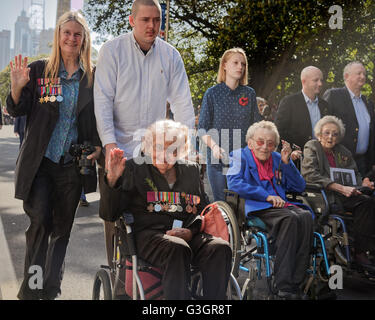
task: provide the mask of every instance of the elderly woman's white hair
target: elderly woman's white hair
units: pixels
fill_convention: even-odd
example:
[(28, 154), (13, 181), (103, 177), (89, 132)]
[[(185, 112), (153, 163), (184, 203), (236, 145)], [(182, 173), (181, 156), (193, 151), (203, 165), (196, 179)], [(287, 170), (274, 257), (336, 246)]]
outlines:
[(187, 157), (190, 151), (189, 132), (188, 127), (178, 122), (171, 120), (166, 119), (157, 121), (151, 125), (147, 128), (144, 136), (144, 140), (142, 146), (142, 151), (147, 155), (152, 155), (154, 148), (154, 144), (159, 144), (164, 145), (165, 142), (173, 142), (168, 148), (172, 152), (176, 150), (177, 151), (176, 160), (182, 159)]
[(253, 124), (248, 128), (246, 136), (246, 142), (247, 142), (254, 136), (255, 132), (259, 129), (265, 129), (269, 130), (273, 132), (275, 137), (275, 149), (277, 148), (280, 142), (280, 136), (276, 126), (273, 122), (269, 121), (262, 120)]
[(330, 123), (335, 124), (337, 127), (339, 132), (339, 136), (337, 138), (337, 142), (341, 141), (345, 135), (345, 126), (341, 119), (337, 118), (336, 116), (328, 115), (320, 119), (316, 124), (314, 128), (314, 133), (316, 137), (322, 136), (321, 135), (323, 126)]

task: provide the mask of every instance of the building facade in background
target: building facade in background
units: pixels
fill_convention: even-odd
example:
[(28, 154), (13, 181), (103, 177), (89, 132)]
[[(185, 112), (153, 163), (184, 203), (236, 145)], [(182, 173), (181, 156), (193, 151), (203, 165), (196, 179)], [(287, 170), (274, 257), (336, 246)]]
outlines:
[(26, 16), (26, 11), (22, 9), (20, 17), (18, 16), (15, 26), (14, 47), (14, 51), (16, 55), (21, 54), (24, 56), (33, 56), (34, 51), (33, 48), (33, 33), (30, 28), (29, 23), (30, 18)]
[(4, 31), (0, 31), (0, 71), (2, 71), (8, 64), (10, 60), (11, 56), (10, 43), (11, 45), (11, 31), (9, 30), (2, 30)]
[(56, 24), (60, 16), (66, 12), (71, 10), (71, 0), (57, 0), (57, 7), (56, 20)]

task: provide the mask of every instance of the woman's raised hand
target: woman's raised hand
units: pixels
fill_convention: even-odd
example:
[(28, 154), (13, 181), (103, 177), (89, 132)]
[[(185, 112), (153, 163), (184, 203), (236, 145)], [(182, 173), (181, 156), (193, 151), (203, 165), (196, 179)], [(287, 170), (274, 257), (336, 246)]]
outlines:
[(118, 179), (122, 174), (125, 168), (126, 159), (124, 156), (124, 151), (118, 148), (115, 148), (110, 151), (110, 155), (107, 170), (108, 168), (107, 175), (107, 179), (109, 186), (114, 187)]
[(287, 141), (283, 140), (282, 141), (281, 158), (284, 164), (288, 164), (289, 162), (290, 156), (292, 152), (292, 149), (290, 145)]
[(15, 56), (15, 58), (14, 65), (12, 60), (10, 63), (10, 68), (11, 90), (12, 98), (17, 105), (23, 88), (30, 80), (29, 73), (30, 73), (30, 69), (27, 65), (28, 58), (26, 56), (23, 60), (21, 55)]

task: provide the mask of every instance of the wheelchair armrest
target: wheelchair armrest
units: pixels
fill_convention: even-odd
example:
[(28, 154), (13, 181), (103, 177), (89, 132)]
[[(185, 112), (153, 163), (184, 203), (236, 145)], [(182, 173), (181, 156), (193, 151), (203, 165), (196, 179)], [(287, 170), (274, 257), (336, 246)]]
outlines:
[(128, 250), (130, 255), (132, 256), (136, 255), (136, 248), (134, 236), (134, 233), (132, 229), (132, 225), (134, 224), (134, 217), (132, 213), (126, 211), (122, 213), (121, 218), (121, 219), (123, 223), (123, 227), (125, 226), (126, 235)]
[(324, 189), (322, 185), (318, 184), (310, 183), (306, 183), (306, 187), (305, 190), (308, 190), (314, 192), (321, 192), (322, 189)]

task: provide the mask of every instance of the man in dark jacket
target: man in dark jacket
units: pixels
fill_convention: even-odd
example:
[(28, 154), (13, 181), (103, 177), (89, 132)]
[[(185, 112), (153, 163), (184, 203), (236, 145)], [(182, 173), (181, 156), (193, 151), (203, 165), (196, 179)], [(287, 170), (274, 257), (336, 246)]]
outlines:
[(305, 143), (314, 137), (313, 130), (316, 123), (320, 118), (328, 114), (328, 105), (326, 101), (318, 97), (323, 84), (323, 75), (320, 69), (313, 66), (308, 66), (302, 70), (301, 75), (302, 91), (285, 97), (281, 101), (276, 115), (275, 122), (279, 132), (281, 139), (288, 141), (291, 145), (294, 144), (303, 149)]
[(368, 172), (375, 163), (375, 124), (374, 105), (361, 94), (361, 90), (366, 82), (366, 70), (361, 62), (356, 61), (348, 64), (344, 69), (343, 75), (345, 83), (344, 88), (335, 88), (329, 89), (324, 93), (323, 98), (328, 102), (330, 114), (334, 115), (341, 119), (344, 123), (346, 131), (345, 135), (341, 143), (353, 154), (355, 161), (362, 176)]

